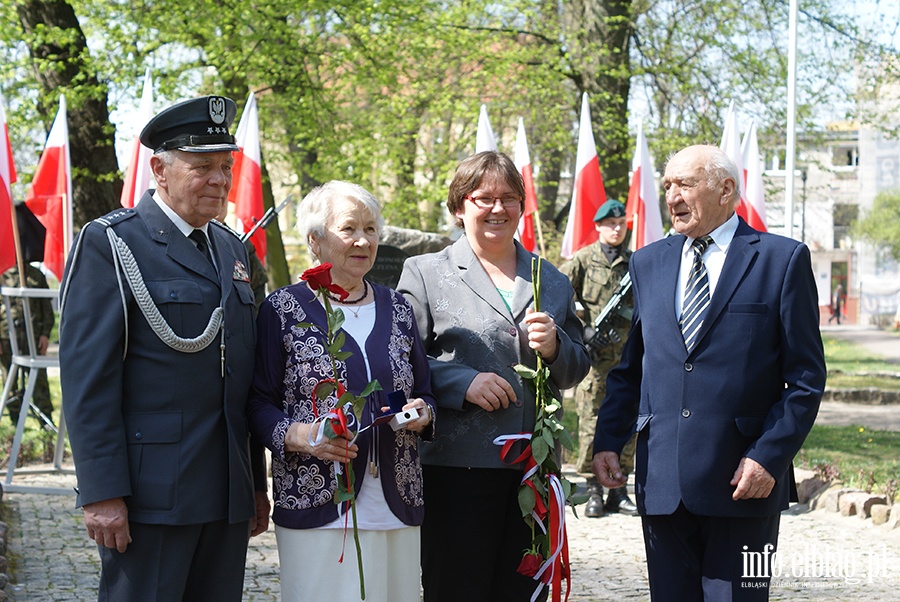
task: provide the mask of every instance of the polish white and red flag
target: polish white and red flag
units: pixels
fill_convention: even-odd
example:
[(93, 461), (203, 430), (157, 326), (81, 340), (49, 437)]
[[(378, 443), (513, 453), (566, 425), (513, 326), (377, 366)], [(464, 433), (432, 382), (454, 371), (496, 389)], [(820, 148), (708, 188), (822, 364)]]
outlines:
[[(245, 105), (237, 130), (235, 143), (241, 150), (234, 153), (235, 163), (233, 169), (233, 185), (228, 199), (235, 204), (234, 213), (244, 232), (248, 232), (262, 219), (264, 212), (261, 166), (261, 158), (257, 104), (255, 95), (251, 92)], [(251, 237), (257, 256), (265, 265), (266, 251), (266, 232), (264, 228), (258, 228)]]
[[(741, 139), (739, 131), (737, 114), (735, 108), (735, 103), (732, 101), (726, 114), (725, 125), (720, 145), (720, 149), (726, 153), (736, 165), (739, 174), (745, 174), (742, 152), (741, 151)], [(745, 179), (742, 176), (738, 184), (740, 189), (740, 200), (735, 206), (736, 213), (746, 221), (748, 221), (748, 205), (746, 193)]]
[(525, 190), (524, 211), (518, 226), (519, 239), (524, 248), (530, 252), (534, 252), (536, 247), (535, 230), (535, 215), (538, 211), (537, 199), (534, 184), (532, 168), (523, 119), (519, 118), (514, 154), (514, 163), (522, 176)]
[(561, 256), (569, 260), (578, 249), (597, 241), (598, 235), (594, 225), (593, 218), (600, 206), (607, 200), (591, 125), (591, 120), (587, 92), (583, 93), (573, 190), (567, 223), (561, 247)]
[(72, 235), (72, 196), (71, 167), (66, 105), (65, 97), (61, 95), (58, 112), (52, 125), (25, 201), (28, 207), (46, 229), (44, 252), (44, 264), (58, 279), (62, 278), (66, 256), (71, 245)]
[(145, 77), (141, 101), (138, 112), (134, 121), (137, 126), (134, 133), (130, 162), (125, 171), (125, 180), (120, 198), (120, 202), (123, 207), (134, 207), (144, 193), (150, 186), (151, 175), (150, 160), (153, 151), (142, 145), (139, 138), (141, 131), (153, 116), (153, 91), (151, 73), (149, 67), (145, 73)]
[(0, 274), (16, 264), (16, 252), (14, 240), (13, 225), (14, 214), (11, 185), (17, 180), (3, 102), (0, 97)]
[(480, 108), (479, 118), (477, 126), (475, 154), (486, 151), (498, 151), (498, 146), (496, 140), (488, 115), (486, 105), (482, 104)]
[(658, 192), (655, 181), (654, 170), (650, 156), (647, 140), (643, 133), (642, 122), (638, 130), (635, 153), (632, 164), (632, 177), (626, 207), (626, 213), (628, 226), (632, 231), (631, 246), (632, 250), (636, 250), (663, 238), (663, 231)]
[(747, 215), (745, 219), (750, 226), (756, 230), (766, 232), (767, 226), (763, 181), (762, 177), (763, 167), (760, 159), (756, 124), (752, 120), (742, 143), (742, 156), (744, 168), (746, 198), (747, 202)]

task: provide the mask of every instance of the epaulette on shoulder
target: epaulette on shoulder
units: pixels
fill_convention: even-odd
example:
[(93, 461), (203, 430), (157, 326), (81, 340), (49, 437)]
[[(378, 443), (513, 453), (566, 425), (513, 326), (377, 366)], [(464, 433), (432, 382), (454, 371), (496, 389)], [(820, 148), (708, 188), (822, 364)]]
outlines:
[(107, 228), (119, 223), (136, 215), (134, 208), (122, 208), (111, 212), (99, 218), (95, 219), (92, 223), (96, 223), (102, 227)]
[(240, 241), (241, 235), (231, 228), (226, 224), (215, 219), (211, 219), (209, 223), (217, 226), (229, 233), (235, 237)]

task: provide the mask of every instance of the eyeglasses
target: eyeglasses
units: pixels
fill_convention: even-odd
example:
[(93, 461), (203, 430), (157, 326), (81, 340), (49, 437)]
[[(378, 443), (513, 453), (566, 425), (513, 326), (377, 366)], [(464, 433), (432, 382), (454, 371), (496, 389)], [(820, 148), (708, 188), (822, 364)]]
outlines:
[(492, 209), (499, 200), (503, 208), (507, 209), (520, 206), (522, 202), (522, 198), (514, 195), (506, 195), (501, 197), (483, 196), (472, 197), (467, 194), (464, 198), (473, 202), (478, 207), (482, 209)]

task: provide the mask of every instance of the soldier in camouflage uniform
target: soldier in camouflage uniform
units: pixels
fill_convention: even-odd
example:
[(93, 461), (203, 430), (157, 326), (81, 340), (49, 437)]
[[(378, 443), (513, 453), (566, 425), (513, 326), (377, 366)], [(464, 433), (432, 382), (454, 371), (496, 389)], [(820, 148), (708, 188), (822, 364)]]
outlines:
[[(49, 337), (55, 321), (51, 300), (47, 298), (31, 299), (30, 306), (34, 335), (38, 354), (45, 355), (49, 344)], [(5, 304), (0, 303), (0, 372), (5, 383), (12, 360), (12, 351), (9, 334)], [(39, 369), (31, 403), (50, 419), (53, 409), (46, 370)], [(28, 354), (28, 348), (22, 299), (14, 299), (11, 305), (12, 318), (16, 327), (17, 341), (20, 354)], [(30, 264), (26, 264), (26, 288), (48, 288), (47, 280), (41, 271)], [(18, 383), (13, 383), (7, 407), (13, 422), (17, 422), (21, 405), (21, 395), (18, 395)], [(20, 287), (18, 267), (14, 266), (2, 274), (2, 285), (8, 287)], [(20, 368), (19, 375), (24, 372)]]
[[(622, 278), (628, 271), (629, 252), (623, 245), (627, 231), (625, 206), (617, 200), (609, 200), (598, 209), (594, 217), (595, 226), (599, 234), (597, 242), (576, 252), (573, 258), (560, 268), (571, 280), (577, 299), (584, 308), (582, 319), (586, 325), (591, 325), (604, 308), (617, 289)], [(598, 411), (606, 392), (606, 376), (608, 371), (619, 363), (622, 349), (630, 327), (630, 319), (618, 314), (613, 319), (612, 325), (620, 337), (620, 341), (607, 346), (597, 352), (592, 351), (592, 370), (575, 390), (575, 401), (579, 420), (578, 437), (579, 447), (575, 470), (588, 476), (588, 492), (590, 497), (585, 508), (585, 515), (589, 517), (601, 517), (605, 511), (636, 515), (638, 510), (628, 496), (626, 487), (611, 490), (604, 506), (602, 488), (591, 473), (593, 441)], [(633, 436), (623, 451), (621, 461), (623, 473), (628, 475), (633, 467), (635, 440)], [(632, 303), (630, 292), (625, 303), (630, 310)]]

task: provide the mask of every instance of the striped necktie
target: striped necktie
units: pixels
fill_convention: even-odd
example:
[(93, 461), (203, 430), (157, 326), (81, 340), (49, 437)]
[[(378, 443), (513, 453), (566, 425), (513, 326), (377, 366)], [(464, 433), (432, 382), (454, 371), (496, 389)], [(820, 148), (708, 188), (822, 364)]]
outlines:
[(709, 281), (706, 267), (702, 260), (702, 256), (712, 241), (712, 237), (704, 236), (692, 241), (692, 249), (694, 253), (694, 259), (684, 293), (682, 315), (679, 323), (688, 353), (692, 350), (697, 342), (697, 336), (703, 322), (710, 303)]

